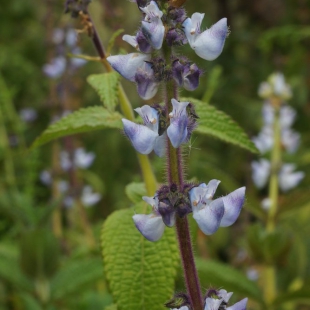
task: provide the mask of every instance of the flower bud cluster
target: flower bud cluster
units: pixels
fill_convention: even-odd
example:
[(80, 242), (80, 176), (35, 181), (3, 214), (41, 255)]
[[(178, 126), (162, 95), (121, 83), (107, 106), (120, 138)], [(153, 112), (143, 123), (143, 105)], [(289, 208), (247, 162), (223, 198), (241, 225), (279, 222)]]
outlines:
[(156, 241), (160, 239), (166, 226), (170, 227), (174, 226), (177, 214), (181, 218), (192, 212), (193, 217), (202, 231), (207, 235), (213, 234), (221, 227), (226, 227), (232, 225), (237, 219), (239, 215), (245, 199), (245, 187), (240, 188), (225, 196), (212, 200), (220, 181), (213, 179), (208, 184), (202, 183), (197, 186), (190, 184), (184, 184), (183, 188), (178, 188), (174, 183), (170, 187), (165, 185), (158, 190), (154, 197), (148, 197), (144, 196), (142, 199), (152, 206), (152, 213), (147, 215), (143, 214), (137, 214), (133, 216), (136, 227), (145, 238), (151, 241)]
[[(296, 111), (285, 103), (284, 100), (291, 98), (292, 94), (290, 87), (285, 81), (283, 74), (277, 73), (270, 76), (267, 82), (263, 82), (259, 88), (259, 94), (262, 98), (267, 99), (264, 104), (262, 109), (263, 125), (261, 132), (257, 136), (253, 138), (253, 141), (262, 154), (265, 154), (273, 148), (274, 144), (274, 127), (275, 114), (278, 113), (281, 135), (281, 145), (282, 149), (291, 154), (296, 152), (300, 143), (300, 135), (291, 128), (296, 118)], [(291, 163), (281, 163), (278, 168), (279, 185), (280, 189), (284, 192), (294, 188), (299, 184), (304, 177), (304, 172), (294, 172), (296, 165)], [(263, 158), (258, 161), (252, 161), (252, 177), (255, 184), (258, 188), (263, 188), (267, 183), (271, 173), (271, 164), (269, 160)], [(268, 208), (268, 203), (264, 200), (264, 208)]]
[(170, 48), (188, 43), (195, 51), (197, 55), (206, 60), (213, 60), (221, 54), (228, 32), (226, 17), (224, 18), (207, 30), (201, 32), (200, 27), (204, 14), (198, 13), (193, 14), (191, 18), (187, 18), (184, 8), (180, 7), (178, 8), (171, 6), (165, 1), (136, 1), (143, 15), (143, 19), (141, 23), (141, 27), (134, 36), (128, 35), (123, 35), (123, 40), (133, 46), (138, 52), (122, 55), (109, 56), (107, 60), (114, 69), (125, 78), (137, 84), (137, 90), (140, 97), (146, 100), (153, 98), (157, 92), (161, 82), (166, 82), (172, 79), (177, 83), (177, 85), (191, 91), (197, 88), (199, 84), (199, 78), (202, 72), (197, 65), (182, 57), (178, 57), (172, 53), (171, 63), (165, 59), (160, 51), (165, 44)]

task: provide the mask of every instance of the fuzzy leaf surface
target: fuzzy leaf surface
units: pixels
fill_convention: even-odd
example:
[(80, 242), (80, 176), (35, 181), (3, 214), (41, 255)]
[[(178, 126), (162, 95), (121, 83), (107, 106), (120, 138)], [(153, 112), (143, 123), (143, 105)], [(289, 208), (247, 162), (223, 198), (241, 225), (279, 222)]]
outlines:
[(187, 101), (192, 102), (195, 106), (196, 112), (199, 117), (198, 122), (198, 126), (195, 132), (202, 134), (210, 135), (224, 141), (238, 146), (254, 153), (259, 153), (253, 142), (249, 138), (243, 130), (230, 116), (210, 105), (199, 100), (192, 98), (181, 98), (182, 101)]
[(142, 201), (142, 197), (147, 195), (146, 189), (144, 183), (142, 183), (132, 182), (126, 186), (125, 191), (128, 198), (134, 203), (139, 203)]
[(113, 112), (118, 101), (118, 87), (119, 79), (120, 75), (117, 73), (113, 71), (114, 72), (110, 72), (101, 74), (95, 74), (88, 76), (87, 80), (90, 85), (94, 88), (100, 97), (101, 100), (104, 106), (111, 112)]
[(113, 300), (117, 302), (117, 310), (154, 310), (167, 309), (162, 305), (173, 296), (174, 289), (174, 285), (179, 259), (174, 229), (166, 229), (162, 238), (156, 242), (150, 242), (143, 237), (136, 228), (132, 219), (134, 212), (139, 213), (143, 213), (147, 209), (140, 204), (135, 206), (134, 209), (128, 209), (116, 211), (110, 215), (104, 223), (101, 237), (103, 254), (105, 275), (110, 287), (113, 296)]
[(114, 128), (121, 129), (122, 125), (121, 120), (122, 116), (117, 112), (112, 113), (103, 107), (99, 106), (92, 106), (94, 107), (84, 108), (79, 110), (63, 118), (49, 126), (34, 142), (30, 148), (35, 148), (45, 144), (51, 141), (62, 137), (71, 135), (81, 133), (109, 128)]
[(226, 264), (215, 261), (208, 260), (208, 261), (196, 258), (196, 263), (201, 280), (202, 287), (221, 287), (225, 288), (225, 290), (233, 292), (255, 300), (262, 303), (262, 293), (256, 283), (248, 279), (244, 274), (237, 270)]

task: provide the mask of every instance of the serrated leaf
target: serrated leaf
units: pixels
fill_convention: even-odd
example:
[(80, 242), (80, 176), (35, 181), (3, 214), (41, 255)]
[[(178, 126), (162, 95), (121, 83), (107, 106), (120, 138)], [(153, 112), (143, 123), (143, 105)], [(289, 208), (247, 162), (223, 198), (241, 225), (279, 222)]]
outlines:
[(98, 258), (87, 259), (87, 260), (72, 262), (63, 267), (54, 277), (51, 282), (51, 291), (52, 299), (59, 299), (72, 293), (75, 293), (88, 284), (92, 284), (96, 281), (103, 278), (103, 271), (102, 262)]
[(105, 274), (108, 281), (114, 299), (117, 303), (118, 310), (156, 310), (165, 309), (163, 304), (172, 297), (174, 290), (174, 284), (177, 268), (179, 264), (179, 258), (174, 229), (166, 229), (162, 238), (156, 242), (151, 242), (147, 240), (139, 233), (134, 224), (132, 218), (134, 211), (138, 213), (143, 213), (143, 208), (141, 204), (132, 209), (119, 210), (110, 215), (103, 225), (102, 236), (102, 244)]
[(252, 141), (249, 138), (240, 126), (229, 116), (223, 112), (218, 110), (214, 107), (199, 100), (192, 98), (182, 98), (181, 101), (189, 101), (195, 104), (195, 108), (198, 116), (199, 116), (198, 122), (199, 124), (195, 132), (210, 135), (226, 142), (233, 144), (250, 151), (258, 154), (259, 152)]
[(34, 142), (31, 147), (32, 148), (38, 147), (58, 138), (79, 133), (81, 133), (109, 128), (115, 128), (119, 129), (122, 128), (121, 120), (122, 116), (117, 112), (112, 113), (103, 107), (97, 106), (93, 106), (95, 107), (84, 108), (77, 111), (63, 118), (49, 126)]
[(256, 283), (249, 280), (244, 274), (237, 270), (226, 264), (215, 261), (208, 260), (208, 261), (196, 258), (196, 263), (200, 277), (201, 283), (203, 287), (210, 287), (210, 285), (214, 287), (220, 287), (224, 289), (253, 299), (259, 302), (262, 302), (262, 293)]
[(124, 32), (124, 29), (119, 29), (117, 30), (112, 34), (108, 43), (107, 50), (107, 54), (109, 55), (114, 45), (115, 40), (117, 36)]
[(87, 80), (90, 85), (94, 88), (99, 95), (101, 100), (103, 104), (109, 111), (113, 112), (118, 101), (118, 87), (119, 79), (120, 75), (117, 73), (113, 71), (114, 72), (110, 72), (101, 74), (95, 74), (88, 76)]
[(147, 194), (146, 190), (145, 185), (144, 183), (140, 183), (132, 182), (126, 186), (125, 191), (128, 198), (134, 203), (140, 203), (142, 200), (142, 196), (146, 196)]

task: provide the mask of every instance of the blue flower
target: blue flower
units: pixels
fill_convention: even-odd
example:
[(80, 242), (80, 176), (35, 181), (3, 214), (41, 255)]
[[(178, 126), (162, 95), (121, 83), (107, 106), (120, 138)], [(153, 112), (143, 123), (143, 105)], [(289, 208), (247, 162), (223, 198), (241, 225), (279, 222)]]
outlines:
[(150, 4), (143, 8), (139, 8), (146, 14), (143, 22), (142, 20), (142, 32), (154, 49), (159, 50), (162, 46), (163, 40), (165, 32), (165, 28), (161, 19), (163, 15), (162, 11), (159, 10), (158, 6), (155, 1), (151, 1)]
[(146, 202), (151, 205), (153, 209), (152, 213), (147, 215), (145, 214), (135, 214), (133, 217), (134, 222), (136, 227), (144, 237), (150, 241), (158, 241), (162, 236), (164, 232), (165, 226), (161, 216), (158, 211), (158, 199), (156, 195), (155, 198), (145, 196), (141, 198)]
[(188, 106), (189, 102), (178, 102), (177, 100), (173, 99), (172, 98), (171, 102), (173, 106), (173, 111), (169, 114), (170, 120), (170, 124), (167, 130), (167, 134), (174, 148), (178, 148), (181, 144), (187, 141), (187, 137), (188, 133), (187, 129), (188, 123), (188, 115), (187, 117), (186, 107)]
[(184, 31), (191, 48), (195, 50), (196, 54), (202, 58), (210, 61), (216, 59), (221, 53), (223, 49), (226, 38), (228, 33), (227, 23), (227, 19), (225, 17), (219, 21), (210, 28), (201, 33), (200, 29), (201, 23), (204, 17), (204, 14), (198, 13), (194, 13), (191, 18), (187, 18), (183, 23)]
[(240, 188), (226, 196), (213, 200), (212, 199), (220, 181), (215, 179), (210, 181), (207, 186), (204, 182), (198, 186), (191, 189), (189, 193), (191, 203), (193, 212), (193, 216), (201, 230), (207, 235), (215, 233), (220, 226), (225, 227), (232, 225), (237, 219), (244, 203), (245, 193), (245, 187)]
[(122, 119), (124, 127), (124, 131), (126, 135), (130, 140), (134, 147), (139, 153), (144, 154), (149, 154), (153, 150), (159, 157), (163, 157), (165, 155), (166, 147), (166, 133), (159, 135), (158, 131), (159, 127), (159, 116), (157, 110), (147, 105), (145, 105), (140, 108), (134, 109), (142, 118), (144, 122), (144, 125), (137, 124), (126, 119)]

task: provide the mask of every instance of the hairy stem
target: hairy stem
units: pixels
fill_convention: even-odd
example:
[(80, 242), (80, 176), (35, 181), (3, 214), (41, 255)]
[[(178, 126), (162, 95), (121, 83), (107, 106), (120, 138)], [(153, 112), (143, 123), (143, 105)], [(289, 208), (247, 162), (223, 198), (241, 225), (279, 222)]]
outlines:
[[(153, 195), (157, 188), (156, 178), (152, 169), (148, 156), (140, 154), (137, 154), (144, 182), (146, 186), (147, 194), (151, 196)], [(93, 22), (88, 12), (87, 14), (92, 26), (91, 37), (95, 48), (107, 72), (111, 72), (114, 70), (107, 61), (106, 56), (104, 49)], [(120, 82), (118, 88), (119, 96), (119, 100), (121, 109), (125, 117), (129, 120), (134, 121), (134, 113), (130, 102)]]
[[(181, 218), (177, 215), (176, 222), (176, 229), (179, 247), (187, 292), (188, 293), (193, 310), (203, 310), (203, 300), (197, 271), (194, 258), (192, 245), (190, 232), (187, 217)], [(169, 139), (167, 139), (167, 176), (169, 185), (176, 184), (180, 191), (183, 187), (184, 183), (181, 148), (174, 149)], [(165, 103), (167, 112), (172, 110), (171, 98), (177, 99), (176, 88), (173, 82), (166, 83), (165, 96)], [(168, 114), (167, 116), (167, 122), (168, 120)]]

